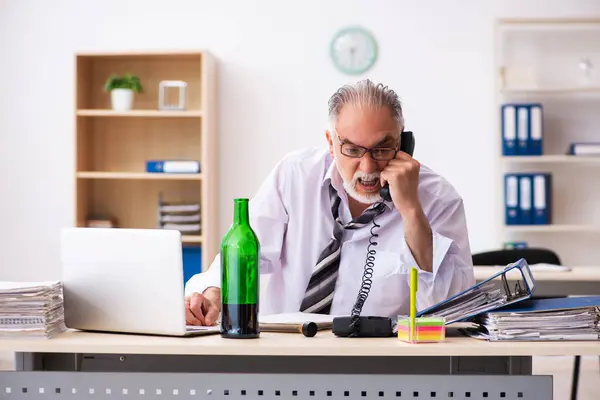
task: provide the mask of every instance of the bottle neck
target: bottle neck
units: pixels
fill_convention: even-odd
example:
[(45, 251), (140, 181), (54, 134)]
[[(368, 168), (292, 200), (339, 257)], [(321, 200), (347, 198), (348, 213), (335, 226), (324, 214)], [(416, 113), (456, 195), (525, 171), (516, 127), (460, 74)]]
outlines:
[(248, 199), (242, 198), (244, 199), (234, 199), (234, 210), (233, 225), (249, 225), (249, 216), (248, 203)]

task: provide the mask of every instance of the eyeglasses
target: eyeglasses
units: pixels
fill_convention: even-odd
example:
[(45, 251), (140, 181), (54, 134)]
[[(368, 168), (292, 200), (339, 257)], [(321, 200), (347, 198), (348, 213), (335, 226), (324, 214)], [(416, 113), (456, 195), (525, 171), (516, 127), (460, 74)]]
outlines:
[(397, 148), (383, 147), (379, 147), (371, 149), (366, 148), (355, 144), (349, 143), (342, 141), (338, 134), (336, 135), (340, 144), (340, 150), (342, 154), (348, 157), (355, 158), (360, 158), (364, 156), (364, 154), (368, 152), (374, 160), (381, 161), (388, 161), (394, 159), (396, 155), (398, 150)]

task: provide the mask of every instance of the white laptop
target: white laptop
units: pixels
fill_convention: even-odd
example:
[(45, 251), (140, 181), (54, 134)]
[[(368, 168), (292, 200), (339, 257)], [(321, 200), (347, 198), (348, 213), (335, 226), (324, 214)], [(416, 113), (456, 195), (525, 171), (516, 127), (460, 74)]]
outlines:
[(68, 328), (93, 331), (179, 336), (186, 336), (219, 333), (219, 326), (199, 327), (186, 326), (181, 235), (179, 231), (159, 229), (88, 228), (63, 228), (61, 240), (62, 278), (64, 289), (65, 324)]

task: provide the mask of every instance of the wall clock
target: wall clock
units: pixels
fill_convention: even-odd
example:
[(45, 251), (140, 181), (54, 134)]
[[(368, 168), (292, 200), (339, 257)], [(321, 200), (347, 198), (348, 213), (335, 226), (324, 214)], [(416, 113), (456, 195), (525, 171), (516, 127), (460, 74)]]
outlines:
[(335, 34), (331, 42), (330, 49), (330, 55), (335, 66), (341, 72), (352, 75), (357, 75), (365, 72), (373, 66), (377, 58), (378, 51), (376, 42), (373, 36), (364, 28), (354, 26), (345, 28)]

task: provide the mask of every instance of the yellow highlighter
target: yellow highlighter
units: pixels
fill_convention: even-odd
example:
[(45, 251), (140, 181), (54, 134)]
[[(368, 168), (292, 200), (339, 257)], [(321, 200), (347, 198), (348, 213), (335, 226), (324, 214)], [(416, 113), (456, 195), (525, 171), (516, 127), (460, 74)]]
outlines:
[(416, 295), (418, 288), (418, 274), (417, 269), (413, 267), (410, 271), (410, 341), (414, 341), (416, 338), (416, 303)]

